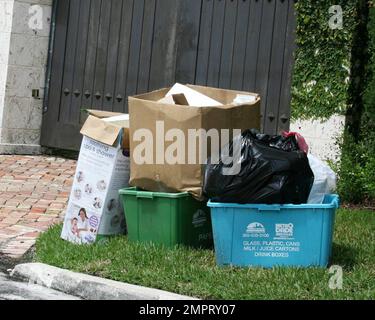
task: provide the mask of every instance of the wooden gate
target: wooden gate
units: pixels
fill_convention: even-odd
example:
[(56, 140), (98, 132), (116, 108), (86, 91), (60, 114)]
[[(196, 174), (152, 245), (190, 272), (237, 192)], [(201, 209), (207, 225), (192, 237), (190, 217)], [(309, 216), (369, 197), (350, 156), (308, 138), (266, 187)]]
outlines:
[(51, 43), (50, 68), (46, 94), (42, 133), (42, 145), (57, 148), (78, 150), (81, 142), (79, 131), (84, 119), (81, 109), (90, 108), (121, 112), (127, 112), (127, 96), (172, 85), (176, 82), (189, 83), (256, 92), (261, 94), (262, 102), (263, 128), (266, 132), (273, 134), (289, 127), (291, 77), (293, 61), (295, 21), (294, 12), (294, 0), (54, 0), (53, 37)]

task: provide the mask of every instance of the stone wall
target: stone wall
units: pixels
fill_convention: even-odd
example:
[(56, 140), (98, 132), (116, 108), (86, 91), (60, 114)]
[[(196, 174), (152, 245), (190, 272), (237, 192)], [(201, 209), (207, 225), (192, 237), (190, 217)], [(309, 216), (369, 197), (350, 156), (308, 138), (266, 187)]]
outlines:
[[(0, 52), (0, 153), (40, 153), (40, 133), (42, 117), (42, 109), (48, 51), (50, 29), (52, 0), (0, 0), (0, 39), (1, 43)], [(39, 90), (39, 99), (32, 96), (32, 89)]]
[[(6, 86), (8, 65), (9, 57), (9, 49), (12, 24), (13, 0), (0, 0), (0, 124), (2, 123), (2, 112), (4, 108), (5, 90)], [(1, 136), (1, 128), (2, 126), (0, 125), (0, 138)]]

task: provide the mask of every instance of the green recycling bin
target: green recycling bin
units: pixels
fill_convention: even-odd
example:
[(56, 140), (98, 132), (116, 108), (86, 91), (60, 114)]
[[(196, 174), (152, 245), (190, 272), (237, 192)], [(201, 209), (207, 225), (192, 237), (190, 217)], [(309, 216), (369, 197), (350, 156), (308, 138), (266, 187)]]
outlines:
[(207, 202), (201, 202), (196, 200), (188, 193), (167, 193), (142, 191), (136, 188), (118, 190), (123, 203), (128, 233), (128, 237), (129, 241), (150, 242), (157, 244), (161, 244), (167, 247), (173, 247), (176, 245), (183, 245), (196, 248), (213, 248), (212, 228), (210, 214), (210, 210), (207, 206)]

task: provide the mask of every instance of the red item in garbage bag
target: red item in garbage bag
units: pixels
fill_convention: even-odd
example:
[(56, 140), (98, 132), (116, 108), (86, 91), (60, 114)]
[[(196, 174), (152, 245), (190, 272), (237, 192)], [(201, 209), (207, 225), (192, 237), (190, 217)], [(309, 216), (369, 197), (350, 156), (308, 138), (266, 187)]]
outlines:
[(300, 133), (294, 132), (288, 132), (284, 131), (283, 133), (282, 131), (282, 135), (286, 138), (293, 136), (296, 138), (299, 148), (299, 149), (307, 154), (308, 154), (309, 150), (309, 147), (305, 139)]

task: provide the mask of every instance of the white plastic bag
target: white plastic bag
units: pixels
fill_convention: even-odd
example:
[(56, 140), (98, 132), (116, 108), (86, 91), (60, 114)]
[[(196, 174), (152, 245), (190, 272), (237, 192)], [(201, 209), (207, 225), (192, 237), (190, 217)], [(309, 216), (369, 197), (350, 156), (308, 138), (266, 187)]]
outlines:
[(308, 201), (309, 204), (322, 204), (324, 200), (324, 196), (331, 193), (335, 192), (336, 188), (336, 182), (337, 180), (336, 175), (332, 169), (326, 164), (316, 157), (310, 154), (309, 153), (308, 157), (310, 165), (315, 177), (314, 182)]

